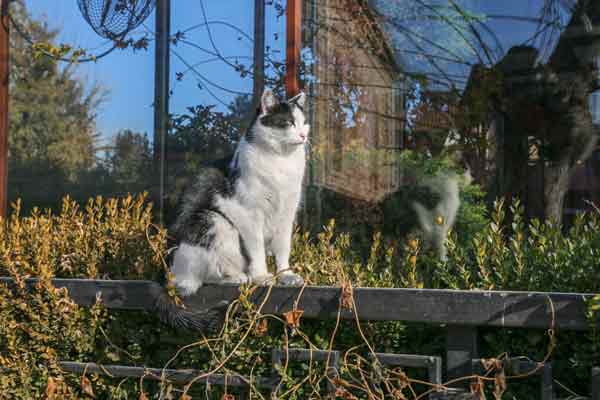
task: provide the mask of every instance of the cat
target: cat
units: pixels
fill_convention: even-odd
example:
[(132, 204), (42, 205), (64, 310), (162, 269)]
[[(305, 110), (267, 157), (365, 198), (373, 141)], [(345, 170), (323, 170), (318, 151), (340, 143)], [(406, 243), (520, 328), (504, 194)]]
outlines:
[(176, 288), (184, 296), (194, 294), (203, 283), (266, 283), (274, 277), (267, 270), (266, 255), (271, 252), (275, 258), (279, 283), (290, 285), (302, 285), (304, 280), (290, 269), (289, 262), (293, 225), (301, 197), (302, 183), (304, 176), (309, 128), (304, 111), (306, 97), (303, 92), (287, 101), (280, 101), (269, 91), (264, 91), (259, 109), (245, 136), (241, 139), (232, 157), (215, 163), (201, 171), (194, 184), (184, 195), (181, 210), (172, 228), (179, 245), (173, 255), (171, 268)]
[[(423, 204), (415, 201), (411, 203), (412, 207), (416, 213), (420, 227), (425, 239), (435, 250), (441, 261), (447, 261), (447, 250), (445, 244), (448, 232), (454, 224), (460, 205), (460, 198), (459, 177), (455, 174), (441, 174), (431, 178), (424, 180), (421, 184), (427, 187), (439, 196), (440, 199), (433, 209), (429, 209)], [(471, 184), (472, 178), (469, 168), (467, 168), (462, 178), (466, 185)]]

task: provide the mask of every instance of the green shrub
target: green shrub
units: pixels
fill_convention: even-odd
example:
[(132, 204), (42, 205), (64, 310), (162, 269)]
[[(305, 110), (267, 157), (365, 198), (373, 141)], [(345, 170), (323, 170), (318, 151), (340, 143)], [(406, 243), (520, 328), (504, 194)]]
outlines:
[[(9, 219), (0, 225), (0, 276), (12, 277), (16, 283), (15, 287), (0, 286), (0, 394), (11, 399), (57, 398), (80, 398), (88, 384), (87, 377), (82, 380), (62, 375), (57, 366), (57, 360), (92, 360), (98, 358), (99, 333), (108, 326), (109, 317), (100, 303), (91, 308), (79, 307), (70, 300), (65, 289), (59, 290), (52, 286), (51, 277), (103, 278), (126, 279), (134, 278), (157, 279), (165, 274), (162, 259), (165, 253), (166, 230), (154, 227), (151, 222), (151, 207), (145, 203), (145, 195), (135, 199), (130, 196), (121, 200), (96, 198), (92, 200), (82, 209), (69, 198), (64, 199), (61, 212), (55, 215), (48, 211), (33, 210), (29, 217), (20, 216), (20, 202), (16, 203)], [(39, 278), (39, 283), (30, 291), (23, 281), (30, 277)], [(102, 388), (104, 384), (95, 378), (95, 386)]]
[[(29, 216), (20, 216), (18, 203), (10, 219), (0, 226), (0, 275), (13, 277), (18, 284), (11, 289), (0, 283), (0, 392), (14, 399), (51, 398), (90, 398), (84, 393), (92, 389), (97, 398), (138, 399), (142, 391), (150, 398), (178, 398), (186, 388), (136, 379), (119, 379), (88, 374), (83, 379), (59, 371), (58, 360), (68, 360), (156, 367), (191, 368), (207, 371), (220, 367), (219, 372), (259, 376), (270, 375), (270, 350), (275, 347), (309, 347), (347, 351), (349, 363), (342, 368), (341, 386), (367, 370), (385, 377), (393, 374), (368, 363), (369, 346), (377, 351), (445, 356), (443, 327), (395, 322), (316, 321), (260, 315), (258, 307), (246, 301), (253, 287), (242, 288), (244, 294), (231, 308), (237, 310), (220, 335), (207, 342), (192, 332), (176, 331), (160, 323), (154, 315), (121, 311), (108, 313), (100, 303), (89, 309), (71, 303), (65, 291), (53, 288), (50, 279), (56, 276), (121, 279), (152, 279), (165, 282), (166, 231), (153, 225), (151, 208), (143, 197), (89, 201), (83, 209), (67, 198), (59, 214), (36, 210)], [(424, 248), (417, 234), (392, 243), (379, 233), (373, 235), (367, 255), (354, 246), (354, 238), (349, 233), (337, 232), (334, 220), (315, 236), (299, 230), (295, 233), (291, 262), (310, 284), (338, 285), (350, 290), (350, 285), (380, 287), (421, 287), (467, 289), (502, 289), (598, 292), (600, 221), (598, 214), (580, 216), (566, 233), (553, 224), (536, 221), (525, 223), (519, 203), (512, 205), (511, 224), (507, 224), (504, 207), (500, 202), (484, 224), (475, 218), (470, 237), (461, 239), (453, 232), (448, 239), (448, 261), (442, 264)], [(590, 369), (600, 353), (598, 331), (592, 330), (584, 336), (558, 332), (554, 371), (565, 386), (586, 393)], [(491, 358), (503, 353), (540, 360), (547, 350), (548, 340), (542, 331), (484, 329), (482, 333), (482, 356)], [(281, 373), (286, 377), (281, 389), (291, 399), (307, 398), (325, 387), (322, 368), (296, 363)], [(532, 378), (526, 386), (510, 380), (506, 398), (538, 396), (537, 383)], [(205, 398), (205, 386), (197, 383), (187, 393), (194, 398)], [(40, 277), (40, 284), (28, 291), (21, 282), (28, 277)], [(409, 370), (409, 378), (425, 378), (416, 371)], [(223, 392), (213, 388), (211, 398), (221, 398)], [(187, 346), (173, 361), (169, 361), (182, 347)], [(348, 389), (362, 399), (361, 390)], [(410, 399), (409, 386), (402, 391)]]

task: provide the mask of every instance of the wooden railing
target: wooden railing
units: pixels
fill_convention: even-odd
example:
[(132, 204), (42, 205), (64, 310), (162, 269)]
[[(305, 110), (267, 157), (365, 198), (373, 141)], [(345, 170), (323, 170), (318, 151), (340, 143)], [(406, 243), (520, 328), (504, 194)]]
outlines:
[[(362, 321), (398, 321), (443, 324), (446, 330), (445, 374), (442, 374), (442, 358), (428, 355), (375, 354), (383, 365), (426, 368), (432, 383), (440, 383), (472, 374), (480, 368), (478, 349), (478, 329), (482, 327), (498, 327), (552, 329), (556, 331), (585, 331), (591, 327), (586, 315), (586, 302), (593, 294), (503, 291), (477, 291), (387, 288), (353, 288), (354, 311), (343, 309), (340, 316), (345, 319), (358, 319)], [(165, 297), (165, 291), (158, 283), (148, 281), (91, 280), (79, 279), (55, 279), (52, 283), (58, 288), (66, 287), (75, 304), (93, 306), (99, 294), (106, 308), (155, 312), (159, 298)], [(296, 306), (303, 311), (303, 318), (335, 319), (338, 313), (341, 287), (287, 287), (275, 286), (270, 291), (264, 286), (254, 291), (249, 301), (261, 304), (269, 291), (269, 295), (261, 311), (265, 314), (282, 315)], [(64, 361), (61, 366), (67, 371), (80, 374), (84, 371), (123, 377), (138, 377), (144, 375), (157, 379), (164, 377), (179, 383), (188, 382), (203, 372), (190, 370), (183, 371), (121, 366), (101, 366), (91, 363), (79, 363)], [(222, 302), (235, 300), (240, 294), (238, 287), (233, 285), (207, 285), (185, 300), (187, 311), (200, 313)], [(540, 400), (555, 399), (551, 363), (542, 365), (514, 360), (504, 360), (521, 373), (535, 370), (535, 375), (541, 376)], [(316, 361), (329, 359), (335, 371), (338, 357), (337, 353), (296, 350), (285, 354), (300, 360), (310, 356)], [(200, 381), (233, 386), (248, 386), (248, 380), (244, 377), (213, 374)], [(600, 368), (594, 368), (591, 372), (592, 400), (600, 400)], [(253, 383), (256, 387), (274, 388), (278, 380), (275, 367), (272, 376), (260, 378)], [(273, 349), (273, 366), (282, 360), (282, 349)], [(436, 398), (450, 398), (452, 393), (438, 394)], [(0, 283), (11, 284), (11, 278), (0, 278)], [(37, 280), (29, 279), (27, 285), (33, 286)]]

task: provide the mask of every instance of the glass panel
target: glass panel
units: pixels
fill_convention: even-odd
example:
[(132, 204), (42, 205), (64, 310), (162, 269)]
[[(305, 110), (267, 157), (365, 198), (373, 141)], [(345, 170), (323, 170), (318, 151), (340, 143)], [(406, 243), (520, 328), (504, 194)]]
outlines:
[[(568, 226), (574, 213), (592, 209), (589, 202), (598, 200), (596, 133), (600, 122), (600, 105), (597, 92), (599, 46), (594, 40), (598, 16), (594, 7), (578, 9), (574, 2), (537, 1), (388, 1), (304, 0), (304, 84), (312, 99), (312, 142), (305, 217), (309, 226), (319, 226), (328, 218), (336, 217), (346, 228), (355, 227), (361, 221), (374, 230), (388, 219), (404, 225), (396, 216), (398, 210), (385, 205), (400, 200), (407, 214), (400, 219), (415, 222), (418, 217), (409, 215), (419, 187), (448, 167), (460, 176), (468, 166), (470, 180), (484, 190), (489, 206), (494, 198), (504, 198), (508, 203), (519, 198), (527, 216), (563, 220)], [(444, 192), (444, 185), (428, 188), (430, 208)], [(361, 213), (366, 207), (374, 213)]]
[[(135, 30), (116, 43), (99, 36), (84, 19), (75, 2), (25, 1), (25, 8), (15, 3), (15, 28), (10, 32), (13, 45), (13, 72), (11, 76), (11, 117), (9, 183), (10, 202), (21, 197), (26, 208), (59, 205), (62, 197), (67, 194), (81, 202), (94, 195), (117, 196), (148, 191), (150, 201), (158, 201), (160, 180), (159, 164), (160, 156), (154, 148), (155, 38), (155, 11)], [(171, 125), (167, 142), (166, 210), (169, 216), (184, 183), (197, 170), (198, 162), (229, 155), (247, 124), (252, 92), (253, 40), (253, 3), (237, 0), (236, 13), (231, 13), (232, 1), (222, 3), (206, 1), (187, 4), (171, 2), (170, 99)], [(44, 53), (59, 51), (61, 43), (83, 52), (81, 59), (97, 56), (96, 62), (69, 63), (74, 51), (64, 51), (64, 61), (53, 60)]]
[(112, 41), (97, 35), (84, 19), (75, 2), (44, 0), (28, 0), (12, 3), (10, 109), (9, 160), (9, 202), (21, 197), (24, 209), (35, 207), (59, 207), (63, 196), (68, 195), (81, 203), (96, 195), (121, 196), (153, 189), (153, 154), (152, 150), (154, 78), (153, 13), (117, 47)]
[(167, 186), (166, 223), (172, 221), (183, 190), (188, 186), (201, 167), (201, 163), (219, 159), (230, 156), (251, 120), (254, 37), (254, 2), (237, 0), (225, 2), (195, 2), (192, 7), (186, 2), (173, 2), (173, 24), (172, 33), (175, 38), (171, 53), (171, 69), (173, 73), (171, 107), (172, 116), (167, 148), (167, 161), (168, 167)]
[[(289, 265), (308, 284), (341, 285), (340, 312), (360, 314), (363, 308), (377, 309), (381, 304), (354, 304), (351, 286), (555, 291), (599, 293), (600, 151), (597, 144), (600, 125), (600, 0), (303, 0), (301, 85), (309, 97), (306, 109), (312, 129), (301, 206), (296, 220), (307, 233), (293, 236)], [(160, 160), (155, 140), (155, 12), (124, 38), (103, 40), (87, 25), (73, 1), (23, 0), (12, 2), (9, 188), (11, 201), (22, 197), (25, 207), (58, 207), (64, 194), (82, 202), (94, 195), (119, 196), (148, 190), (153, 201), (166, 192), (166, 225), (170, 226), (184, 191), (202, 171), (203, 163), (230, 157), (256, 115), (257, 95), (253, 90), (256, 44), (253, 0), (172, 0), (169, 94), (160, 98), (170, 104), (166, 157)], [(365, 357), (372, 352), (443, 354), (446, 329), (386, 321), (358, 325), (351, 321), (309, 321), (301, 306), (310, 290), (302, 291), (285, 324), (266, 324), (268, 315), (247, 319), (245, 312), (225, 330), (217, 347), (206, 341), (207, 353), (198, 348), (174, 363), (201, 369), (219, 364), (221, 373), (260, 377), (269, 375), (268, 347), (284, 344), (348, 350), (349, 363), (339, 370), (342, 379), (330, 381), (364, 397), (360, 384), (390, 390), (388, 374)], [(249, 222), (243, 215), (234, 223), (218, 205), (194, 204), (183, 229), (168, 231), (180, 243), (177, 289), (194, 292), (202, 277), (264, 283), (267, 267), (287, 270), (290, 238), (291, 214), (285, 206), (296, 201), (297, 192), (262, 191), (266, 212)], [(470, 326), (466, 354), (481, 344), (481, 354), (517, 354), (520, 360), (554, 360), (557, 398), (588, 392), (590, 369), (597, 366), (598, 335), (577, 333), (576, 341), (562, 332), (555, 342), (552, 329), (518, 333), (518, 329), (483, 329), (477, 344)], [(161, 349), (154, 340), (167, 338), (173, 331), (131, 319), (136, 335), (108, 340), (111, 352), (91, 351), (104, 361), (162, 366), (170, 357), (168, 348), (181, 346), (178, 340)], [(280, 99), (284, 97), (286, 0), (266, 0), (265, 83)], [(286, 154), (302, 154), (303, 133), (290, 128), (294, 141), (250, 149), (276, 160), (262, 170), (279, 169), (300, 180), (299, 168), (288, 168)], [(125, 243), (117, 253), (134, 261), (116, 266), (138, 270), (155, 263), (157, 249)], [(283, 106), (271, 121), (272, 131), (298, 123)], [(25, 328), (28, 305), (7, 326), (20, 328), (29, 336), (48, 337)], [(21, 251), (38, 250), (37, 240), (13, 246), (16, 267), (23, 264)], [(247, 183), (209, 170), (217, 179), (217, 190)], [(511, 381), (506, 398), (533, 398), (531, 387), (515, 390)], [(51, 247), (39, 245), (37, 268), (44, 277), (51, 269), (41, 260)], [(92, 377), (74, 388), (74, 394), (92, 385), (99, 391), (109, 388)], [(561, 302), (550, 316), (563, 323), (571, 308)], [(83, 254), (60, 254), (59, 264), (71, 275), (72, 259)], [(254, 180), (264, 187), (281, 187), (265, 173)], [(504, 390), (504, 370), (494, 367), (496, 389)], [(598, 304), (597, 295), (586, 310), (591, 327)], [(408, 378), (398, 370), (398, 387), (409, 394)], [(300, 277), (287, 273), (278, 283), (300, 283)], [(193, 398), (209, 395), (209, 386), (197, 386)], [(545, 310), (512, 309), (518, 313), (531, 312), (532, 322)], [(45, 387), (48, 397), (61, 381), (59, 376)], [(143, 381), (115, 382), (126, 391)], [(56, 357), (88, 358), (69, 350)], [(54, 369), (33, 386), (41, 390)], [(102, 261), (104, 252), (92, 252), (91, 259)], [(143, 386), (130, 394), (141, 399)], [(337, 306), (336, 300), (324, 303), (325, 308)], [(116, 318), (110, 325), (122, 333)], [(201, 201), (208, 188), (199, 187)], [(307, 374), (298, 368), (291, 377)], [(158, 167), (166, 161), (166, 175)], [(114, 245), (102, 242), (110, 253)], [(240, 208), (253, 206), (241, 200)], [(7, 245), (4, 258), (12, 256)]]
[[(306, 227), (319, 227), (332, 216), (350, 229), (360, 225), (362, 237), (395, 221), (390, 228), (396, 235), (420, 224), (414, 202), (434, 207), (446, 186), (424, 184), (444, 169), (462, 176), (467, 165), (473, 182), (484, 192), (487, 207), (497, 198), (520, 199), (527, 216), (561, 219), (568, 225), (576, 213), (590, 209), (599, 196), (597, 133), (600, 116), (598, 87), (597, 10), (577, 8), (579, 3), (544, 0), (494, 2), (466, 0), (390, 1), (304, 0), (303, 9), (302, 85), (310, 97), (308, 109), (312, 126), (310, 156), (305, 183), (304, 204), (299, 220)], [(14, 5), (12, 37), (11, 117), (9, 176), (10, 199), (23, 198), (26, 206), (56, 206), (65, 193), (81, 201), (96, 194), (115, 195), (148, 190), (155, 201), (159, 179), (153, 142), (154, 52), (154, 13), (104, 57), (104, 53), (115, 44), (96, 35), (73, 4), (29, 0)], [(182, 190), (202, 162), (230, 155), (251, 121), (254, 44), (254, 3), (240, 0), (233, 2), (173, 3), (171, 23), (170, 124), (166, 162), (167, 210), (173, 211)], [(266, 86), (282, 96), (285, 68), (285, 1), (266, 1)], [(77, 64), (54, 60), (43, 53), (72, 57), (76, 49), (78, 58), (97, 56), (97, 61)]]

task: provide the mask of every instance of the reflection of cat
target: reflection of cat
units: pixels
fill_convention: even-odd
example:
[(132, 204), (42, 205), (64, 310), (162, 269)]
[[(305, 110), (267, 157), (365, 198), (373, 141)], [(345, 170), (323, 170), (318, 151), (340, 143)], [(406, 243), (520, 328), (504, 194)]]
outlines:
[(223, 282), (263, 282), (271, 278), (266, 265), (266, 253), (271, 252), (275, 256), (280, 282), (286, 284), (301, 284), (303, 280), (289, 269), (289, 259), (293, 224), (300, 198), (305, 166), (305, 148), (309, 127), (306, 123), (304, 112), (305, 95), (301, 94), (286, 102), (280, 102), (269, 92), (265, 92), (262, 97), (260, 111), (245, 137), (240, 142), (233, 159), (203, 169), (197, 178), (195, 184), (184, 196), (181, 210), (173, 228), (179, 245), (174, 254), (172, 269), (175, 285), (183, 295), (193, 294), (204, 282), (218, 283)]
[[(419, 224), (427, 241), (433, 246), (442, 261), (446, 261), (447, 257), (447, 253), (445, 242), (448, 232), (453, 226), (460, 205), (459, 190), (459, 177), (453, 174), (444, 174), (426, 180), (423, 184), (435, 193), (439, 195), (439, 200), (433, 209), (429, 209), (421, 203), (417, 202), (412, 202), (412, 206), (417, 215)], [(472, 180), (471, 175), (468, 169), (463, 176), (467, 184)]]

